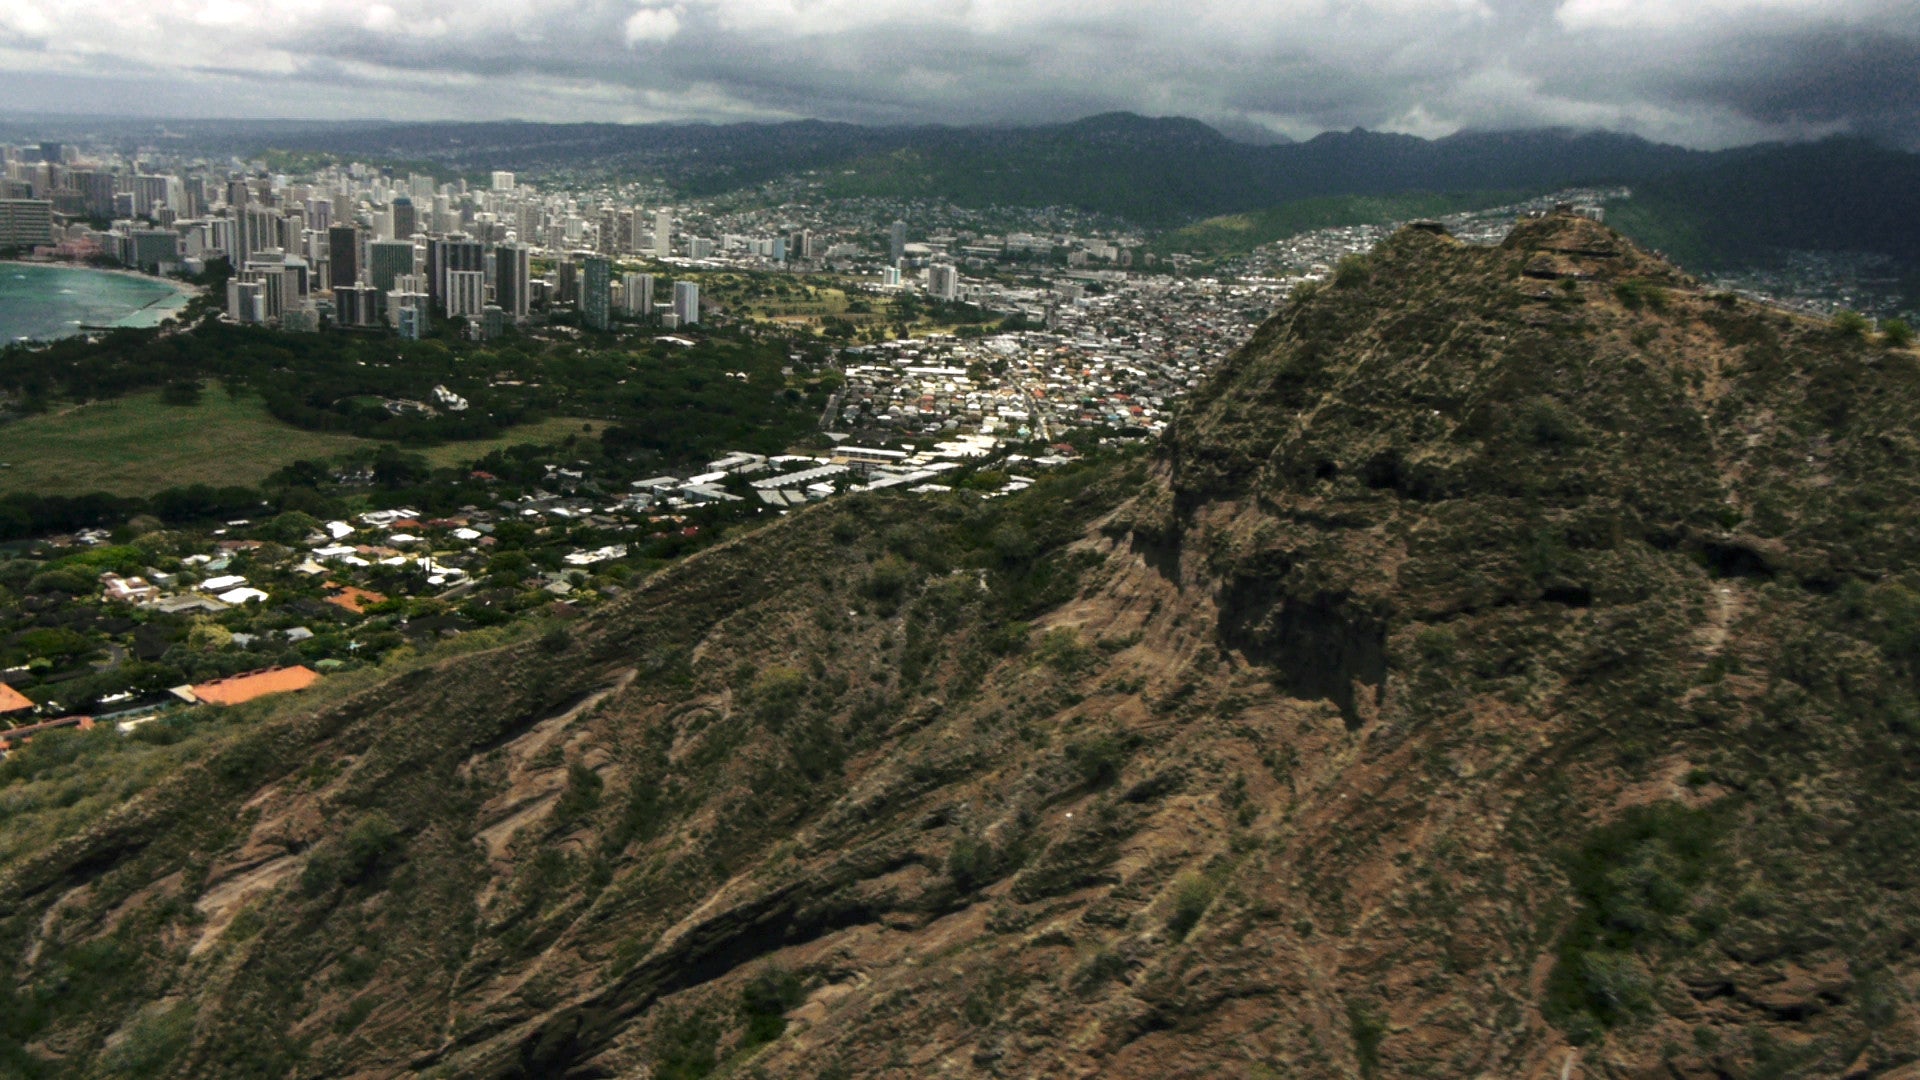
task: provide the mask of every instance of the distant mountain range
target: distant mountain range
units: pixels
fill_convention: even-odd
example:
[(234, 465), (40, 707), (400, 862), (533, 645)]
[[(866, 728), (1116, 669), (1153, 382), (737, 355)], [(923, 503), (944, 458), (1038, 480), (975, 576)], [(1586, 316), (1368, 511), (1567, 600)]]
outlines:
[(798, 173), (818, 173), (828, 194), (948, 198), (965, 205), (1071, 205), (1156, 227), (1319, 196), (1546, 187), (1593, 179), (1629, 181), (1702, 166), (1713, 156), (1628, 136), (1555, 130), (1461, 134), (1435, 140), (1357, 130), (1272, 146), (1235, 141), (1197, 120), (1110, 113), (1061, 124), (1026, 127), (866, 127), (817, 121), (732, 125), (649, 124), (428, 123), (290, 131), (272, 144), (282, 149), (426, 163), (471, 172), (494, 168), (533, 172), (587, 167), (658, 178), (691, 195), (715, 195)]
[(816, 121), (763, 124), (650, 124), (422, 123), (288, 128), (272, 144), (289, 150), (412, 162), (472, 173), (499, 167), (532, 173), (582, 169), (656, 178), (692, 196), (711, 196), (809, 173), (826, 196), (942, 198), (964, 205), (1060, 205), (1111, 214), (1153, 229), (1179, 226), (1224, 214), (1265, 213), (1313, 199), (1537, 191), (1578, 184), (1630, 184), (1637, 192), (1619, 221), (1625, 230), (1698, 270), (1762, 261), (1780, 247), (1879, 251), (1920, 266), (1920, 157), (1852, 138), (1703, 152), (1618, 134), (1557, 129), (1462, 133), (1433, 140), (1361, 130), (1327, 133), (1302, 142), (1259, 145), (1232, 139), (1198, 120), (1109, 113), (1066, 123), (1025, 127), (872, 127)]

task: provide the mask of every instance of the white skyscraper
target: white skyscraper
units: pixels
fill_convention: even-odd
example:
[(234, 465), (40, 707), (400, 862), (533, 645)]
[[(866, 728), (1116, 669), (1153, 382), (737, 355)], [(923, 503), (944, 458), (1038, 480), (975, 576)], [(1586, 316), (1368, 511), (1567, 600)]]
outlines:
[(509, 193), (515, 190), (515, 176), (513, 172), (507, 171), (492, 171), (491, 176), (491, 190), (496, 193)]
[(656, 211), (653, 244), (653, 255), (658, 258), (664, 258), (671, 254), (672, 214), (667, 208)]

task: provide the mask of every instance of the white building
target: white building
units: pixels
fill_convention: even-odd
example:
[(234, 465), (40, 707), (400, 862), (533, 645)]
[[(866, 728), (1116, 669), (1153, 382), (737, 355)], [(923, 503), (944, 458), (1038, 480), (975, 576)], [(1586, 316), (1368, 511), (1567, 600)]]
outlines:
[(699, 287), (696, 282), (680, 281), (674, 283), (673, 304), (673, 312), (678, 326), (697, 324), (700, 316)]
[(447, 270), (446, 275), (446, 309), (449, 317), (478, 317), (486, 305), (485, 272), (478, 270)]
[(655, 275), (639, 273), (628, 273), (623, 276), (623, 290), (622, 295), (624, 311), (631, 316), (641, 316), (653, 314)]
[(936, 264), (928, 267), (928, 293), (940, 299), (951, 301), (956, 297), (958, 290), (958, 278), (957, 269), (949, 264)]
[(671, 254), (672, 214), (667, 208), (656, 211), (653, 242), (653, 255), (658, 258), (665, 258)]

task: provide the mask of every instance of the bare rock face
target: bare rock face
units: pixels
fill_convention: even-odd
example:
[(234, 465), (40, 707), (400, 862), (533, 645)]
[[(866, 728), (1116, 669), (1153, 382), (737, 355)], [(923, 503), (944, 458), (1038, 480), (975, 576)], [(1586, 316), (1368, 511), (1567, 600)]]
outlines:
[[(795, 1076), (1889, 1077), (1920, 1063), (1920, 910), (1920, 659), (1914, 357), (1714, 296), (1595, 223), (1561, 214), (1526, 224), (1500, 249), (1471, 248), (1432, 230), (1403, 231), (1335, 285), (1296, 300), (1192, 400), (1158, 457), (1090, 465), (993, 504), (859, 496), (819, 507), (674, 566), (560, 638), (446, 658), (322, 707), (292, 705), (86, 831), (0, 868), (0, 1067), (27, 1075), (585, 1077)], [(111, 986), (81, 1004), (57, 987)]]

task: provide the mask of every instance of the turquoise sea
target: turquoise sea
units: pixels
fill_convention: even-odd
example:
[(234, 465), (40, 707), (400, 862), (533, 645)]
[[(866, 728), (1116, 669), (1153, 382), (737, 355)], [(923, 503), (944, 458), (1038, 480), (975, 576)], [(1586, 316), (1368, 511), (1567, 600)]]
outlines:
[(81, 333), (83, 327), (153, 326), (180, 310), (188, 297), (164, 282), (126, 274), (61, 265), (0, 263), (0, 345), (22, 339), (50, 339)]

